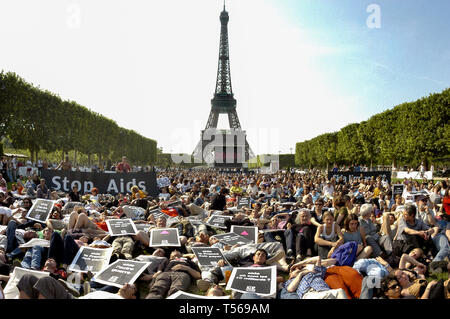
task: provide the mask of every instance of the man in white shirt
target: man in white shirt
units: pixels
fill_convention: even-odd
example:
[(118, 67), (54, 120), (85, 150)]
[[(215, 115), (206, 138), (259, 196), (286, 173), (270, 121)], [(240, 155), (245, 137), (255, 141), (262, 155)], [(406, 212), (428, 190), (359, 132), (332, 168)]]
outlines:
[(324, 196), (328, 197), (332, 197), (334, 192), (334, 187), (329, 180), (323, 188), (323, 192)]
[(249, 183), (251, 184), (248, 186), (246, 191), (248, 195), (252, 197), (256, 197), (258, 194), (258, 187), (257, 187), (255, 182), (253, 180)]
[(14, 156), (11, 161), (12, 176), (14, 181), (18, 180), (17, 179), (17, 158)]

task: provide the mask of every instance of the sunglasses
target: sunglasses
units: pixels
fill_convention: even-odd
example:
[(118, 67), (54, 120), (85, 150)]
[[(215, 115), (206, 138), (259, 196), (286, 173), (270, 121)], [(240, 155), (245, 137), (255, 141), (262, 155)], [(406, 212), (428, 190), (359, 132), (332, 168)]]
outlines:
[(395, 289), (400, 286), (398, 285), (400, 284), (395, 284), (387, 288), (390, 290), (391, 289)]

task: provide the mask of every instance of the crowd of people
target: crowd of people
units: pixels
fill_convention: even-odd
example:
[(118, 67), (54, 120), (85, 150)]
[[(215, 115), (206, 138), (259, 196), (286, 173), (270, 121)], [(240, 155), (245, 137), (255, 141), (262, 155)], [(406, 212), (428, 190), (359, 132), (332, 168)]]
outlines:
[[(0, 190), (0, 276), (0, 299), (5, 297), (2, 290), (16, 267), (47, 272), (49, 276), (38, 278), (31, 273), (23, 276), (17, 284), (20, 299), (163, 299), (179, 291), (213, 297), (228, 296), (235, 299), (264, 298), (293, 299), (448, 299), (450, 295), (449, 280), (450, 200), (448, 180), (433, 181), (425, 179), (421, 182), (405, 179), (403, 193), (394, 193), (392, 183), (380, 177), (329, 178), (319, 170), (297, 173), (293, 171), (280, 171), (274, 174), (238, 171), (233, 172), (210, 169), (156, 169), (158, 178), (164, 178), (166, 183), (160, 186), (160, 195), (154, 198), (134, 185), (129, 193), (113, 195), (99, 194), (95, 186), (89, 193), (81, 194), (76, 185), (69, 193), (53, 192), (36, 174), (33, 188), (23, 184), (24, 193), (8, 189)], [(96, 282), (91, 273), (71, 273), (69, 266), (82, 246), (113, 249), (110, 264), (119, 259), (138, 260), (145, 254), (160, 257), (161, 262), (145, 270), (134, 283), (129, 283), (120, 288)], [(277, 292), (269, 297), (251, 293), (241, 293), (226, 290), (228, 263), (233, 267), (276, 266)], [(233, 225), (258, 227), (257, 243), (230, 246), (219, 240), (216, 235), (228, 233)], [(150, 231), (159, 228), (177, 228), (181, 243), (179, 247), (150, 247)], [(132, 218), (135, 224), (149, 226), (133, 235), (114, 237), (108, 231), (106, 219)], [(226, 260), (220, 260), (214, 268), (203, 269), (193, 252), (192, 247), (219, 247)], [(55, 204), (49, 219), (44, 224), (25, 218), (37, 198), (53, 199)], [(225, 222), (226, 230), (205, 224), (212, 214), (231, 216)], [(34, 238), (49, 240), (49, 247), (35, 246), (28, 248), (18, 247)], [(238, 209), (238, 204), (241, 198), (249, 198), (250, 205)], [(195, 225), (190, 222), (192, 217), (200, 222)], [(119, 169), (129, 169), (124, 164)]]

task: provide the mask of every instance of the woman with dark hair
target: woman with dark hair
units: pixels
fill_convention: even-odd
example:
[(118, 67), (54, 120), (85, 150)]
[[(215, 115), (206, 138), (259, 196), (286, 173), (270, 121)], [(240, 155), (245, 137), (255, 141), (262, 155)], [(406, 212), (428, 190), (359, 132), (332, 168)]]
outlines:
[[(339, 196), (333, 199), (333, 206), (335, 209), (334, 218), (336, 221), (337, 225), (342, 228), (344, 225), (345, 220), (347, 217), (349, 212), (346, 206), (346, 200), (344, 196)], [(349, 198), (348, 195), (347, 198)]]
[(402, 299), (403, 297), (401, 294), (402, 290), (401, 286), (398, 281), (394, 276), (389, 276), (388, 278), (383, 281), (382, 281), (380, 289), (381, 294), (380, 297), (382, 298), (384, 297), (388, 299)]
[(209, 208), (209, 210), (219, 210), (223, 211), (225, 209), (226, 205), (226, 195), (230, 194), (229, 193), (229, 190), (226, 188), (221, 188), (218, 194), (214, 194), (211, 199), (211, 204)]
[(315, 236), (314, 240), (318, 247), (318, 255), (322, 257), (323, 259), (330, 258), (332, 254), (340, 245), (344, 243), (344, 238), (340, 228), (334, 220), (333, 215), (329, 212), (325, 212), (323, 215), (323, 219), (324, 223), (318, 227)]
[(349, 214), (344, 223), (344, 228), (343, 232), (344, 242), (345, 243), (352, 241), (356, 242), (358, 246), (357, 251), (357, 260), (362, 259), (369, 258), (372, 253), (372, 247), (368, 245), (365, 238), (366, 236), (364, 228), (360, 227), (359, 220), (358, 216), (354, 214)]

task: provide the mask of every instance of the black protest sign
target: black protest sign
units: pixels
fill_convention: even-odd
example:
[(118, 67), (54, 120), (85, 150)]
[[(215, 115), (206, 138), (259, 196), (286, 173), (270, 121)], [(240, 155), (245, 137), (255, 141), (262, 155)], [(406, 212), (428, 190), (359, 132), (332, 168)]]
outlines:
[(222, 253), (220, 249), (215, 247), (191, 247), (192, 250), (196, 256), (198, 261), (198, 263), (202, 269), (213, 268), (217, 266), (218, 261), (223, 260), (227, 261), (226, 260)]
[(253, 293), (264, 296), (268, 296), (272, 295), (276, 293), (276, 269), (275, 265), (270, 267), (243, 267), (233, 268), (231, 275), (226, 288), (228, 290), (232, 290), (244, 293)]
[(75, 184), (82, 193), (89, 193), (93, 187), (99, 188), (99, 194), (110, 194), (115, 195), (119, 193), (131, 193), (131, 187), (135, 185), (147, 193), (151, 196), (156, 197), (159, 195), (159, 190), (157, 186), (156, 176), (155, 172), (111, 173), (82, 172), (59, 170), (42, 170), (41, 177), (45, 179), (48, 186), (53, 190), (67, 192), (69, 192)]
[(215, 235), (213, 237), (217, 238), (219, 241), (231, 246), (238, 244), (241, 245), (249, 244), (253, 243), (253, 241), (233, 232), (228, 233)]
[(396, 195), (400, 195), (400, 197), (403, 193), (405, 185), (403, 184), (395, 184), (391, 187), (393, 187), (393, 192), (392, 196), (394, 199)]
[(205, 296), (189, 293), (180, 290), (175, 293), (167, 297), (166, 299), (230, 299), (230, 297), (229, 295), (223, 296)]
[(135, 223), (135, 228), (136, 226), (137, 231), (141, 231), (148, 232), (150, 227), (152, 226), (152, 225), (145, 223)]
[(89, 272), (96, 273), (102, 270), (109, 262), (112, 252), (112, 248), (108, 248), (104, 249), (83, 246), (79, 250), (77, 254), (68, 269), (69, 271), (78, 272)]
[(206, 223), (206, 225), (223, 229), (224, 229), (228, 228), (225, 226), (225, 221), (228, 220), (232, 219), (232, 216), (216, 215), (212, 215), (208, 220)]
[[(153, 274), (157, 272), (160, 265), (164, 262), (169, 260), (165, 257), (161, 257), (150, 255), (141, 255), (135, 258), (138, 261), (150, 263), (147, 269), (150, 274)], [(161, 266), (165, 268), (165, 265)]]
[(251, 208), (251, 201), (249, 197), (242, 197), (244, 198), (240, 198), (237, 207), (237, 209), (250, 208)]
[(150, 263), (131, 260), (125, 260), (119, 259), (110, 265), (94, 276), (93, 280), (96, 282), (107, 285), (116, 287), (121, 288), (126, 284), (133, 284), (140, 275), (149, 265)]
[(179, 236), (178, 231), (178, 229), (174, 228), (164, 228), (160, 229), (152, 229), (150, 235), (150, 242), (149, 246), (152, 247), (180, 247), (181, 245)]
[(242, 226), (232, 225), (231, 228), (231, 232), (233, 232), (250, 240), (254, 243), (256, 244), (257, 243), (258, 235), (258, 227), (254, 226)]
[(332, 178), (336, 178), (336, 182), (340, 177), (342, 177), (344, 182), (348, 182), (351, 179), (359, 179), (362, 175), (365, 180), (369, 180), (373, 178), (372, 177), (376, 179), (379, 175), (382, 179), (385, 179), (390, 185), (391, 181), (391, 172), (389, 171), (381, 171), (359, 172), (353, 172), (349, 171), (345, 172), (337, 172), (329, 171), (328, 174), (328, 181)]
[(27, 219), (33, 220), (41, 223), (45, 223), (53, 209), (55, 202), (51, 200), (43, 199), (37, 199), (34, 203), (31, 208), (28, 212), (26, 216)]
[(137, 230), (134, 223), (131, 219), (107, 219), (106, 222), (108, 229), (109, 232), (111, 236), (137, 235)]

